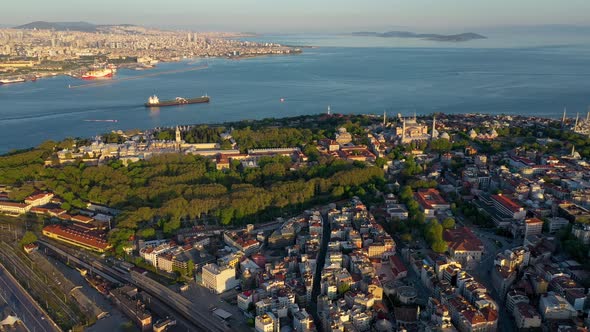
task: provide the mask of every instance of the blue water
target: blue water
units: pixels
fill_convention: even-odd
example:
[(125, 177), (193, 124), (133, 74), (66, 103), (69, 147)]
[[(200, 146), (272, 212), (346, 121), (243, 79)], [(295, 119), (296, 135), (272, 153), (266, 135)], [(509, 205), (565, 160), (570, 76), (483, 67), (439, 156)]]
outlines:
[[(86, 137), (117, 129), (148, 128), (181, 124), (214, 123), (235, 120), (290, 116), (325, 112), (329, 104), (334, 112), (349, 113), (382, 113), (385, 109), (391, 114), (425, 114), (435, 112), (460, 113), (475, 112), (535, 115), (558, 117), (566, 106), (573, 117), (575, 112), (585, 113), (590, 102), (590, 39), (577, 36), (566, 40), (557, 36), (550, 40), (501, 38), (458, 44), (436, 43), (427, 41), (336, 36), (270, 36), (266, 38), (289, 44), (319, 45), (319, 48), (305, 49), (302, 55), (265, 57), (239, 60), (211, 59), (160, 64), (157, 69), (148, 71), (120, 70), (116, 78), (108, 85), (70, 90), (67, 86), (85, 83), (68, 77), (56, 77), (25, 84), (0, 86), (0, 153), (36, 145), (45, 140), (79, 136)], [(164, 100), (178, 96), (191, 97), (209, 94), (212, 103), (150, 110), (142, 107), (148, 96), (155, 93)], [(122, 78), (186, 68), (190, 69), (204, 63), (209, 64), (207, 69), (118, 82)], [(83, 120), (115, 119), (118, 123), (88, 122)]]

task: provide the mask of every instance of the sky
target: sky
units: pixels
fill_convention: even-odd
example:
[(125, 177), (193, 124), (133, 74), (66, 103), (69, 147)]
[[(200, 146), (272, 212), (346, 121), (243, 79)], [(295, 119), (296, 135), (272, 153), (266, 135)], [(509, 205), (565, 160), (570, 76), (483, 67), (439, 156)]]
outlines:
[(122, 23), (204, 30), (263, 32), (342, 32), (372, 29), (381, 31), (403, 27), (418, 29), (463, 30), (467, 28), (557, 24), (580, 25), (590, 25), (590, 0), (584, 0), (103, 0), (99, 1), (81, 0), (0, 0), (0, 23), (6, 25), (17, 25), (35, 21), (84, 21), (100, 24)]

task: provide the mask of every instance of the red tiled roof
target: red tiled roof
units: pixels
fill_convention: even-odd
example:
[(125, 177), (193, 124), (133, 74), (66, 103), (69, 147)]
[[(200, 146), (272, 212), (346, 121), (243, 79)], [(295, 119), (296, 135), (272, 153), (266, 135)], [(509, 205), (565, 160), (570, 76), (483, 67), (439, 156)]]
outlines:
[(488, 307), (481, 309), (481, 312), (485, 320), (486, 320), (489, 322), (493, 322), (497, 320), (498, 318), (498, 313), (496, 310), (489, 307)]
[(517, 156), (512, 156), (511, 158), (516, 161), (519, 162), (520, 162), (528, 166), (534, 165), (534, 162), (531, 160), (523, 157)]
[(449, 248), (455, 251), (483, 251), (483, 243), (470, 229), (465, 227), (461, 227), (453, 230), (449, 229), (444, 231), (443, 235), (443, 239), (448, 243)]
[(511, 199), (505, 196), (501, 195), (492, 195), (492, 199), (496, 200), (497, 201), (505, 207), (513, 212), (518, 212), (522, 210), (522, 207), (516, 203)]
[(95, 220), (93, 218), (82, 215), (76, 215), (69, 218), (73, 221), (77, 221), (83, 223), (89, 223)]
[(49, 212), (49, 210), (48, 208), (38, 207), (32, 207), (30, 211), (30, 212), (38, 214), (44, 214)]
[(25, 208), (29, 205), (23, 203), (11, 202), (0, 201), (0, 206), (18, 207), (19, 208)]
[(432, 209), (434, 205), (441, 205), (448, 204), (446, 200), (441, 196), (439, 191), (435, 189), (431, 188), (429, 189), (421, 189), (416, 192), (415, 196), (419, 203), (421, 205), (425, 208)]
[(35, 194), (27, 197), (26, 199), (25, 197), (25, 201), (33, 201), (38, 200), (44, 198), (48, 196), (53, 196), (53, 194), (49, 193), (38, 193), (40, 194)]
[(472, 326), (478, 324), (485, 322), (485, 319), (482, 314), (476, 311), (472, 310), (466, 310), (460, 313), (465, 317), (465, 318)]
[(87, 233), (80, 232), (64, 226), (58, 225), (48, 225), (42, 231), (54, 234), (69, 240), (75, 242), (88, 246), (104, 250), (108, 249), (110, 246), (107, 241), (97, 236)]
[(520, 314), (522, 316), (526, 318), (532, 318), (537, 317), (540, 315), (539, 314), (533, 306), (527, 303), (523, 302), (518, 302), (520, 303), (516, 303), (515, 308)]
[(537, 224), (541, 223), (542, 225), (543, 221), (537, 218), (529, 218), (531, 219), (527, 219), (524, 221), (528, 224)]
[(397, 272), (397, 274), (404, 272), (407, 272), (407, 268), (406, 267), (398, 256), (394, 255), (390, 256), (390, 261), (392, 265), (392, 270), (394, 267)]

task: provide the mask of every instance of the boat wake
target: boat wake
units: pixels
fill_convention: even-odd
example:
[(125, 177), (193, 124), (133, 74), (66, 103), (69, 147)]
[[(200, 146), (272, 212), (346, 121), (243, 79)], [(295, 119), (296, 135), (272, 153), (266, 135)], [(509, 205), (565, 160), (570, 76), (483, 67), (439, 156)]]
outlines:
[(64, 117), (62, 116), (89, 114), (99, 112), (103, 112), (101, 113), (112, 111), (138, 109), (137, 105), (123, 105), (119, 106), (112, 106), (100, 108), (96, 108), (76, 109), (55, 111), (50, 113), (42, 114), (34, 114), (23, 116), (8, 117), (4, 118), (0, 118), (0, 123), (2, 122), (17, 121), (34, 119), (37, 120), (55, 118)]
[(109, 122), (116, 123), (119, 121), (115, 119), (86, 119), (83, 121), (88, 122)]

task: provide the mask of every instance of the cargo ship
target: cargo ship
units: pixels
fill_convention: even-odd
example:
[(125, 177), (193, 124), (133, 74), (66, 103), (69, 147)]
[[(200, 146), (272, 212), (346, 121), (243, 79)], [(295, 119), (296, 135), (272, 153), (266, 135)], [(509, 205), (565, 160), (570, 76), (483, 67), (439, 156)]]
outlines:
[(114, 74), (115, 70), (112, 68), (106, 68), (104, 69), (100, 69), (92, 70), (88, 71), (81, 76), (82, 79), (89, 80), (99, 79), (106, 78), (111, 78)]
[(159, 98), (155, 95), (148, 97), (148, 101), (149, 102), (145, 103), (145, 107), (154, 107), (169, 106), (173, 106), (189, 104), (204, 103), (208, 103), (211, 99), (207, 96), (203, 96), (196, 98), (190, 98), (176, 97), (174, 100), (160, 101)]
[(20, 83), (25, 82), (25, 79), (23, 78), (16, 78), (14, 79), (1, 79), (0, 81), (0, 85), (9, 84)]

